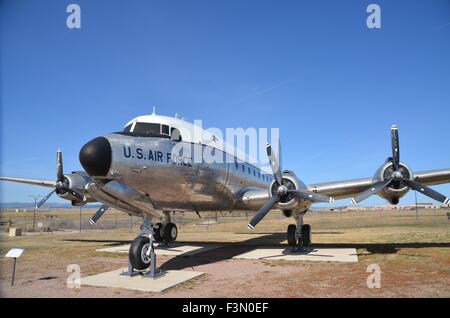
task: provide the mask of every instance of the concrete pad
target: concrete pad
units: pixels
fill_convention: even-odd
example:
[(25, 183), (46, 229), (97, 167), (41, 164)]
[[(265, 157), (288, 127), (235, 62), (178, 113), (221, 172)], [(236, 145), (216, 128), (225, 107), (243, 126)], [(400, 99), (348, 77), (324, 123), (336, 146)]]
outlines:
[(253, 259), (276, 260), (305, 261), (314, 261), (337, 262), (358, 262), (356, 251), (354, 248), (306, 248), (298, 251), (294, 251), (290, 248), (258, 248), (243, 254), (233, 257), (237, 259)]
[[(204, 252), (221, 247), (221, 245), (201, 245), (203, 246), (197, 245), (181, 245), (176, 244), (169, 247), (164, 246), (155, 244), (155, 251), (156, 255), (164, 255), (171, 256), (184, 255), (186, 256), (198, 254)], [(98, 252), (127, 253), (129, 252), (130, 244), (124, 245), (95, 250)]]
[(126, 272), (128, 268), (123, 268), (121, 269), (115, 270), (90, 276), (81, 278), (81, 285), (86, 285), (100, 287), (120, 288), (148, 292), (161, 292), (169, 288), (204, 274), (203, 272), (170, 270), (165, 272), (160, 276), (154, 279), (149, 278), (142, 275), (138, 275), (132, 277), (121, 275), (121, 273)]

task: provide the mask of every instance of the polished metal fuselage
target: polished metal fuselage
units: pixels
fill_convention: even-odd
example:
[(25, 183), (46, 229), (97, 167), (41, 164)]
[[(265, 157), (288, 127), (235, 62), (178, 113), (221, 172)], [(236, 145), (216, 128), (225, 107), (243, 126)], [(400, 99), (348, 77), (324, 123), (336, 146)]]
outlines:
[[(148, 205), (153, 209), (161, 211), (221, 211), (244, 210), (257, 210), (268, 200), (272, 179), (262, 177), (262, 171), (257, 167), (246, 162), (239, 160), (232, 155), (211, 146), (186, 142), (175, 142), (168, 138), (138, 137), (119, 134), (105, 135), (111, 145), (112, 159), (106, 182), (103, 188), (107, 188), (109, 182), (119, 182), (142, 194), (142, 199), (128, 196), (130, 200), (140, 201), (144, 198), (148, 198)], [(202, 154), (199, 161), (194, 155), (205, 153), (214, 153), (214, 158), (222, 158), (216, 162), (208, 162)], [(311, 205), (307, 203), (300, 206), (305, 210)], [(246, 200), (245, 194), (251, 194), (251, 200)], [(296, 208), (297, 202), (293, 207), (292, 202), (288, 208)], [(299, 186), (305, 188), (304, 184), (298, 181)]]
[[(241, 167), (243, 163), (238, 164), (238, 170), (233, 159), (226, 158), (227, 154), (217, 149), (216, 157), (220, 155), (224, 158), (223, 162), (205, 162), (203, 155), (200, 162), (195, 162), (193, 154), (211, 150), (205, 145), (186, 142), (174, 142), (168, 138), (134, 137), (115, 134), (106, 136), (111, 145), (112, 155), (112, 161), (108, 177), (126, 184), (137, 191), (149, 197), (155, 209), (164, 210), (219, 210), (234, 209), (240, 198), (242, 191), (252, 188), (267, 192), (269, 185), (253, 175), (253, 167), (244, 163), (244, 172)], [(183, 150), (177, 152), (173, 151), (174, 145)], [(248, 168), (252, 169), (250, 175), (248, 172)]]

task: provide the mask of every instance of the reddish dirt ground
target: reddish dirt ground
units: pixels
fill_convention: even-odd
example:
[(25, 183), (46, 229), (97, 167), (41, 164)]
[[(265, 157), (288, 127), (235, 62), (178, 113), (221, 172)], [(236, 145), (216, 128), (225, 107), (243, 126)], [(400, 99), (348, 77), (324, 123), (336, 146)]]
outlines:
[[(111, 254), (94, 252), (98, 248), (122, 244), (128, 240), (113, 241), (111, 233), (103, 233), (99, 239), (95, 240), (80, 238), (78, 234), (50, 235), (34, 238), (26, 253), (18, 262), (15, 287), (10, 287), (11, 261), (3, 259), (1, 263), (1, 278), (0, 285), (2, 297), (255, 297), (450, 297), (450, 244), (446, 243), (350, 244), (341, 243), (335, 244), (317, 243), (318, 247), (356, 247), (359, 255), (359, 263), (280, 261), (232, 259), (232, 257), (250, 250), (258, 246), (273, 245), (272, 241), (267, 241), (267, 234), (239, 243), (229, 243), (219, 242), (223, 247), (192, 256), (158, 256), (158, 265), (165, 270), (175, 269), (192, 270), (204, 272), (203, 276), (186, 282), (160, 293), (147, 293), (122, 289), (83, 286), (78, 289), (71, 289), (66, 286), (66, 280), (69, 274), (66, 270), (67, 265), (72, 263), (80, 265), (82, 276), (113, 270), (127, 265), (127, 254)], [(366, 282), (368, 275), (367, 266), (374, 263), (381, 267), (381, 289), (368, 289)], [(272, 240), (277, 236), (281, 242), (285, 233), (270, 234)], [(12, 242), (2, 245), (2, 253)], [(29, 237), (21, 242), (25, 244)]]

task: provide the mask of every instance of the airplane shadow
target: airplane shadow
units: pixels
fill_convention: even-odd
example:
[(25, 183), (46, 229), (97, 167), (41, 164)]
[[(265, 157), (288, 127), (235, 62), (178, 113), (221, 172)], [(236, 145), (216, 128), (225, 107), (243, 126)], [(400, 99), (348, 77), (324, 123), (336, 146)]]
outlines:
[(122, 245), (129, 244), (133, 241), (129, 240), (110, 240), (92, 239), (65, 239), (62, 241), (72, 242), (76, 242), (95, 243), (108, 243), (110, 244), (105, 244), (106, 247), (111, 247), (118, 246)]
[[(192, 255), (178, 255), (161, 264), (160, 268), (163, 270), (180, 270), (188, 268), (220, 262), (250, 251), (258, 247), (286, 247), (286, 253), (289, 252), (287, 244), (282, 242), (286, 240), (286, 233), (265, 233), (264, 235), (243, 241), (233, 243), (217, 241), (203, 243), (196, 241), (176, 241), (180, 245), (220, 245), (216, 248), (212, 249), (206, 249), (199, 253)], [(410, 242), (412, 243), (318, 243), (312, 244), (311, 249), (324, 248), (345, 248), (366, 249), (369, 254), (365, 253), (360, 255), (385, 254), (394, 254), (404, 248), (450, 248), (450, 243), (445, 242), (434, 243), (430, 242), (418, 243)], [(96, 243), (110, 243), (105, 246), (116, 246), (126, 244), (130, 244), (131, 240), (112, 240), (78, 239), (67, 239), (64, 241)], [(308, 253), (307, 249), (302, 251)]]
[[(170, 270), (180, 270), (188, 268), (195, 268), (196, 266), (205, 265), (231, 259), (236, 256), (250, 251), (258, 247), (278, 247), (286, 244), (281, 244), (286, 238), (285, 233), (269, 233), (258, 237), (239, 242), (228, 243), (226, 242), (205, 242), (205, 245), (220, 245), (218, 248), (210, 249), (200, 253), (192, 255), (178, 255), (161, 264), (160, 268), (165, 271)], [(198, 242), (184, 241), (176, 242), (180, 244), (192, 245), (199, 244)]]
[[(237, 243), (212, 242), (207, 244), (218, 244), (223, 246), (194, 255), (179, 255), (170, 259), (159, 267), (164, 270), (182, 270), (190, 267), (195, 268), (196, 266), (205, 265), (231, 259), (236, 256), (250, 251), (258, 247), (287, 247), (283, 254), (293, 253), (289, 250), (287, 244), (281, 244), (285, 239), (285, 234), (275, 233)], [(312, 250), (320, 248), (345, 248), (366, 249), (369, 254), (358, 254), (361, 255), (384, 254), (394, 254), (404, 248), (450, 248), (450, 243), (390, 243), (386, 244), (380, 243), (363, 243), (359, 244), (351, 243), (318, 243), (312, 245), (310, 249), (297, 251), (298, 253), (309, 254)], [(179, 244), (194, 244), (199, 242), (180, 241)], [(278, 244), (273, 242), (275, 238), (279, 240)], [(263, 242), (270, 238), (271, 243)]]

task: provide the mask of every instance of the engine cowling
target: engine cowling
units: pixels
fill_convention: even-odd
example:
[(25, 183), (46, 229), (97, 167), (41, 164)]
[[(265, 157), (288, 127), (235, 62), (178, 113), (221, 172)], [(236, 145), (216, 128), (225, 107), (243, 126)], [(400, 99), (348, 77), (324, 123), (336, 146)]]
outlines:
[[(81, 175), (80, 173), (75, 172), (70, 174), (64, 175), (62, 182), (69, 188), (74, 190), (85, 196), (89, 199), (89, 193), (85, 190), (86, 185), (89, 181), (89, 177)], [(57, 189), (56, 194), (60, 197), (64, 199), (72, 201), (72, 206), (80, 206), (86, 204), (89, 200), (81, 201), (71, 194), (61, 189)]]
[[(306, 209), (309, 207), (310, 203), (304, 201), (300, 201), (292, 196), (292, 194), (286, 193), (280, 197), (280, 199), (277, 204), (280, 209), (288, 211), (289, 210)], [(288, 190), (293, 190), (306, 189), (306, 185), (300, 180), (296, 176), (292, 171), (285, 170), (282, 175), (282, 183), (286, 186)], [(277, 193), (278, 185), (275, 180), (271, 183), (270, 190), (270, 197)]]
[[(389, 201), (392, 205), (398, 204), (400, 198), (407, 194), (410, 189), (404, 182), (400, 181), (394, 181), (391, 185), (385, 188), (377, 194), (382, 197)], [(374, 182), (378, 182), (390, 179), (394, 170), (392, 161), (389, 158), (382, 167), (379, 168), (373, 178)], [(406, 164), (399, 162), (399, 171), (405, 179), (413, 180), (413, 174), (410, 168)]]

